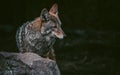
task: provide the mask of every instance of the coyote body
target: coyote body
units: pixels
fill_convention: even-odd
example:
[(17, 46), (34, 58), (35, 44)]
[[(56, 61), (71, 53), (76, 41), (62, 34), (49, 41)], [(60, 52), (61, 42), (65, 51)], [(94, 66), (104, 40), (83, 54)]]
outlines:
[(48, 13), (47, 9), (44, 8), (41, 13), (40, 17), (39, 17), (34, 20), (30, 22), (28, 22), (24, 24), (17, 30), (16, 37), (17, 45), (19, 49), (19, 51), (23, 53), (26, 52), (33, 52), (38, 54), (43, 57), (47, 57), (54, 60), (55, 58), (54, 49), (53, 51), (53, 46), (56, 40), (56, 38), (58, 38), (62, 39), (64, 36), (65, 35), (61, 28), (61, 22), (58, 16), (58, 9), (57, 4), (54, 4)]

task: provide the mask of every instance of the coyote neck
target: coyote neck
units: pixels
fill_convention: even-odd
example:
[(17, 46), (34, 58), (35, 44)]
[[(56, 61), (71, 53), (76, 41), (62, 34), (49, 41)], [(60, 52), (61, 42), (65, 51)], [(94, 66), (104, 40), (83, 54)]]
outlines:
[[(35, 46), (34, 46), (34, 51), (32, 51), (42, 56), (42, 55), (44, 55), (49, 52), (49, 50), (51, 50), (53, 48), (53, 45), (54, 45), (55, 41), (57, 40), (55, 38), (50, 38), (49, 40), (48, 39), (46, 39), (46, 36), (41, 36), (41, 38), (40, 39), (37, 39)], [(39, 40), (39, 41), (38, 41)]]

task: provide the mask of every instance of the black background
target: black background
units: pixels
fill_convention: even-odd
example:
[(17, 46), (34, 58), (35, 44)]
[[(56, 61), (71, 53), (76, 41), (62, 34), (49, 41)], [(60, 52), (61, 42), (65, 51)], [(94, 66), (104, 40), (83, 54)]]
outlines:
[(119, 75), (120, 67), (119, 59), (120, 41), (120, 18), (120, 5), (118, 1), (114, 0), (115, 1), (109, 0), (1, 0), (0, 3), (0, 51), (18, 52), (18, 50), (16, 46), (15, 37), (16, 31), (19, 27), (20, 26), (27, 21), (33, 20), (34, 18), (39, 17), (40, 13), (43, 8), (47, 8), (49, 10), (54, 3), (57, 3), (59, 7), (59, 16), (62, 22), (62, 27), (67, 36), (64, 40), (58, 40), (54, 46), (56, 54), (58, 64), (62, 75)]

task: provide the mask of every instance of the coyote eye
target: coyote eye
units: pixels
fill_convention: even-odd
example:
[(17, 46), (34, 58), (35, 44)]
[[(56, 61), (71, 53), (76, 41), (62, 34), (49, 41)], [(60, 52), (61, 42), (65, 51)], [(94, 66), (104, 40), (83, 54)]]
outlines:
[(55, 25), (53, 25), (53, 28), (57, 28), (57, 26)]
[(52, 27), (57, 28), (56, 24), (55, 26)]

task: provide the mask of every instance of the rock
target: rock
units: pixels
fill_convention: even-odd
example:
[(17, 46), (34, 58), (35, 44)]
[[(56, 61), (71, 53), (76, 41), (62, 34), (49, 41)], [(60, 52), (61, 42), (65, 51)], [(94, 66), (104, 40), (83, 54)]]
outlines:
[(29, 53), (31, 52), (27, 53), (12, 53), (4, 52), (0, 52), (0, 62), (1, 60), (0, 65), (0, 75), (60, 75), (60, 72), (58, 67), (55, 61), (45, 58), (43, 58), (38, 55), (34, 53)]

